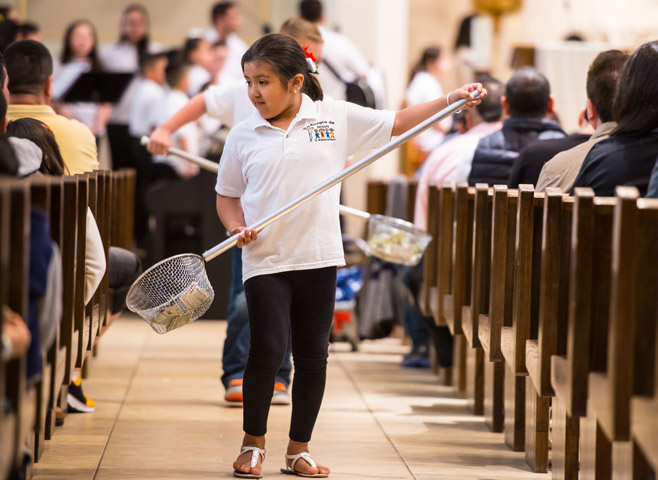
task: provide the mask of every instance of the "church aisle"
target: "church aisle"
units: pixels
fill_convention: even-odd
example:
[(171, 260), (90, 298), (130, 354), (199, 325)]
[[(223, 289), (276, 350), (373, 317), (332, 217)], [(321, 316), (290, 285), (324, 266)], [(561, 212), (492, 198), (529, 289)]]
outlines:
[[(242, 409), (225, 406), (219, 380), (221, 347), (226, 323), (201, 321), (163, 336), (155, 335), (145, 323), (133, 317), (125, 316), (109, 329), (102, 343), (100, 354), (92, 363), (92, 376), (84, 382), (85, 391), (96, 403), (96, 412), (89, 415), (69, 415), (64, 426), (58, 429), (34, 471), (36, 480), (185, 479), (231, 479), (231, 465), (237, 453), (241, 436)], [(363, 343), (360, 353), (331, 352), (327, 390), (312, 444), (312, 452), (319, 461), (332, 467), (332, 479), (487, 479), (544, 479), (550, 476), (531, 474), (520, 453), (511, 452), (503, 443), (502, 435), (489, 432), (480, 417), (471, 416), (462, 400), (456, 399), (450, 390), (436, 385), (436, 379), (428, 372), (402, 370), (399, 366), (401, 349), (394, 340)], [(275, 406), (270, 414), (265, 478), (283, 478), (278, 472), (283, 463), (290, 407)]]

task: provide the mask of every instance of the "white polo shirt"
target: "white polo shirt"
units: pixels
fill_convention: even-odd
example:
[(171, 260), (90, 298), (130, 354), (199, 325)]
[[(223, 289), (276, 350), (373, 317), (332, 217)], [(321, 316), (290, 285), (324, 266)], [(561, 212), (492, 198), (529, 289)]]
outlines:
[(207, 114), (212, 117), (218, 119), (225, 125), (232, 127), (253, 115), (256, 110), (249, 98), (246, 83), (243, 79), (242, 81), (219, 85), (214, 85), (208, 88), (204, 93), (204, 98)]
[[(378, 147), (390, 140), (396, 112), (370, 109), (342, 101), (328, 100), (315, 102), (303, 94), (301, 108), (287, 131), (273, 126), (256, 112), (251, 117), (235, 126), (229, 133), (220, 163), (216, 191), (221, 195), (241, 199), (246, 225), (252, 225), (278, 209), (296, 199), (343, 170), (346, 158), (356, 153)], [(264, 229), (259, 235), (258, 240), (243, 249), (243, 282), (255, 276), (294, 270), (303, 270), (345, 265), (338, 213), (340, 186), (336, 186)]]

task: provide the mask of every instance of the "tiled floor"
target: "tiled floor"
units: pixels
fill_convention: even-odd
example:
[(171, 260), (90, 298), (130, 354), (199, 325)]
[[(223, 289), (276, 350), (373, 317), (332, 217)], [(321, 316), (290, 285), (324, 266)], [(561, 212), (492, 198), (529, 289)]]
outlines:
[[(163, 336), (155, 335), (146, 324), (133, 316), (116, 321), (101, 342), (99, 356), (93, 361), (92, 375), (83, 383), (87, 394), (96, 401), (97, 412), (87, 415), (69, 415), (64, 426), (58, 429), (35, 470), (35, 479), (81, 480), (140, 479), (231, 479), (231, 467), (241, 439), (241, 409), (227, 407), (222, 400), (223, 392), (218, 379), (225, 322), (199, 321)], [(333, 352), (330, 359), (327, 390), (312, 444), (312, 451), (318, 460), (331, 467), (333, 479), (378, 479), (459, 480), (546, 479), (550, 476), (530, 473), (521, 453), (514, 453), (504, 446), (502, 436), (488, 431), (481, 418), (469, 414), (463, 401), (455, 398), (450, 389), (439, 386), (430, 372), (402, 370), (399, 366), (401, 349), (395, 340), (363, 343), (359, 352)], [(265, 478), (282, 478), (278, 472), (283, 459), (290, 408), (278, 406), (271, 409), (268, 438), (268, 457), (264, 465)]]

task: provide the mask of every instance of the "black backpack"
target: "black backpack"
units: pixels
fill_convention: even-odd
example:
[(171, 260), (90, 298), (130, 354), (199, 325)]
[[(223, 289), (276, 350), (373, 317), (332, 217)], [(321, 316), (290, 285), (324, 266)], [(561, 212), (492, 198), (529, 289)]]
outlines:
[(323, 60), (323, 66), (327, 67), (341, 82), (345, 84), (346, 90), (346, 101), (362, 106), (370, 108), (376, 108), (375, 97), (372, 90), (364, 79), (358, 78), (353, 82), (348, 82), (342, 78), (340, 74), (325, 60)]

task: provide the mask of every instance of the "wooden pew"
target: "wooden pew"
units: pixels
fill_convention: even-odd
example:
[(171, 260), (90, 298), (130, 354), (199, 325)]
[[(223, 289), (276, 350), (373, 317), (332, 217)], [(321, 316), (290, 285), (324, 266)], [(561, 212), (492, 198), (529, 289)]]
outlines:
[[(49, 394), (49, 401), (46, 414), (45, 427), (45, 440), (51, 439), (55, 430), (55, 411), (66, 372), (66, 349), (62, 341), (62, 327), (61, 322), (53, 345), (47, 354), (48, 361), (53, 366), (50, 380), (51, 388)], [(50, 187), (50, 218), (51, 234), (63, 258), (64, 240), (64, 218), (66, 210), (64, 204), (64, 177), (52, 177)], [(63, 285), (71, 285), (70, 281), (68, 281), (63, 273)], [(63, 261), (62, 270), (64, 272), (66, 268)], [(63, 296), (67, 295), (63, 288)], [(64, 318), (64, 304), (62, 314)]]
[[(10, 193), (7, 179), (0, 179), (0, 306), (8, 304), (9, 285), (12, 280), (10, 272), (11, 244), (10, 202)], [(14, 411), (5, 413), (4, 408), (0, 410), (0, 449), (0, 478), (7, 478), (15, 460), (14, 453), (18, 445), (17, 428), (17, 417)], [(9, 366), (8, 362), (0, 361), (0, 399), (4, 399), (8, 390), (8, 372)], [(4, 313), (0, 311), (0, 332), (3, 327), (4, 321)], [(2, 344), (0, 344), (0, 354), (2, 351)]]
[[(84, 347), (84, 362), (91, 351), (95, 342), (99, 330), (101, 311), (101, 305), (104, 301), (104, 294), (100, 286), (94, 293), (93, 297), (85, 307), (85, 325), (89, 324), (89, 336), (87, 344)], [(94, 171), (85, 175), (88, 183), (88, 190), (87, 205), (95, 220), (101, 234), (101, 224), (98, 220), (102, 220), (101, 211), (101, 207), (99, 207), (98, 183), (98, 172)], [(86, 378), (86, 368), (82, 376)]]
[[(601, 320), (608, 317), (610, 292), (612, 239), (612, 220), (616, 199), (612, 198), (596, 197), (591, 189), (578, 188), (575, 192), (571, 232), (566, 354), (559, 354), (551, 356), (551, 385), (554, 391), (552, 422), (553, 426), (552, 445), (552, 465), (553, 479), (578, 479), (579, 462), (580, 418), (586, 414), (588, 383), (588, 371), (605, 368), (605, 356), (600, 345), (607, 340), (607, 323)], [(580, 459), (580, 464), (599, 464), (595, 467), (600, 479), (609, 476), (609, 455), (602, 454), (598, 459), (592, 457)], [(583, 440), (605, 446), (604, 438), (596, 432), (596, 423), (594, 418), (594, 435)]]
[[(658, 334), (656, 330), (657, 315), (653, 312), (653, 325), (650, 318), (646, 318), (647, 322), (638, 326), (636, 345), (640, 346), (635, 357), (637, 364), (633, 370), (640, 381), (635, 381), (634, 395), (631, 401), (631, 434), (632, 448), (630, 461), (632, 465), (626, 470), (632, 470), (632, 478), (638, 480), (644, 478), (655, 478), (658, 471), (658, 441), (656, 435), (658, 424)], [(637, 223), (644, 228), (651, 228), (655, 229), (658, 224), (658, 201), (653, 199), (638, 199), (637, 204), (638, 212)], [(613, 466), (613, 475), (617, 478), (631, 478), (623, 468), (630, 466), (620, 462), (615, 462)], [(646, 259), (654, 263), (639, 263), (639, 269), (653, 269), (655, 274), (656, 260), (655, 255)], [(650, 312), (638, 312), (639, 315), (650, 315)], [(652, 281), (651, 277), (644, 280)], [(648, 237), (644, 241), (651, 241)], [(658, 280), (653, 278), (654, 283)]]
[[(30, 204), (30, 194), (27, 182), (16, 180), (2, 180), (8, 183), (10, 208), (10, 250), (9, 279), (8, 306), (26, 321), (28, 317), (29, 254)], [(25, 357), (9, 361), (7, 368), (7, 387), (6, 394), (16, 414), (16, 418), (14, 436), (16, 440), (12, 446), (11, 455), (15, 466), (21, 465), (23, 458), (23, 448), (27, 443), (32, 426), (30, 418), (34, 410), (35, 403), (34, 390), (28, 392), (26, 382), (27, 362)]]
[(535, 193), (532, 185), (519, 185), (515, 246), (515, 260), (513, 294), (512, 326), (504, 326), (501, 331), (501, 348), (507, 367), (505, 374), (505, 441), (514, 451), (523, 451), (525, 444), (525, 385), (527, 373), (525, 362), (525, 343), (532, 331), (537, 326), (539, 274), (543, 204), (544, 197), (543, 193)]
[[(53, 365), (49, 362), (49, 358), (46, 351), (42, 351), (42, 377), (37, 383), (35, 387), (36, 402), (34, 414), (34, 436), (30, 440), (34, 444), (33, 456), (37, 462), (43, 453), (45, 446), (46, 417), (51, 388), (51, 380), (53, 369)], [(44, 211), (50, 213), (51, 208), (50, 201), (51, 201), (50, 194), (51, 178), (44, 176), (34, 176), (29, 179), (31, 205)]]
[(501, 331), (504, 326), (512, 326), (513, 280), (516, 221), (518, 190), (508, 190), (505, 185), (495, 185), (493, 189), (491, 255), (490, 280), (490, 296), (487, 310), (479, 315), (478, 336), (485, 355), (484, 366), (484, 406), (485, 422), (494, 432), (503, 431), (504, 421), (504, 383), (505, 365), (501, 347)]
[(475, 190), (473, 222), (471, 226), (472, 232), (471, 268), (470, 277), (470, 295), (466, 305), (462, 306), (461, 324), (467, 344), (467, 360), (466, 364), (467, 398), (474, 413), (479, 415), (484, 413), (484, 352), (481, 347), (479, 339), (478, 328), (480, 313), (488, 310), (491, 237), (491, 225), (493, 190), (490, 191), (487, 184), (477, 184)]
[(569, 262), (573, 199), (562, 194), (560, 189), (546, 189), (543, 217), (538, 325), (537, 330), (531, 329), (530, 336), (525, 345), (526, 367), (528, 374), (526, 378), (526, 416), (525, 455), (528, 463), (535, 472), (546, 472), (548, 468), (549, 440), (549, 417), (550, 399), (553, 395), (550, 380), (551, 355), (566, 353), (566, 324), (568, 308)]
[[(653, 395), (654, 362), (652, 345), (656, 330), (658, 287), (658, 255), (654, 249), (658, 239), (658, 225), (653, 202), (638, 202), (639, 193), (632, 187), (617, 187), (616, 194), (618, 201), (615, 209), (613, 228), (612, 276), (606, 357), (606, 368), (601, 371), (593, 371), (589, 373), (588, 409), (586, 414), (596, 416), (597, 424), (606, 440), (612, 443), (612, 472), (615, 477), (632, 464), (633, 450), (631, 439), (631, 399), (633, 395)], [(598, 457), (598, 452), (592, 450), (592, 444), (581, 443), (581, 458)], [(581, 466), (583, 475), (591, 475), (591, 465), (586, 463)]]
[(430, 306), (436, 325), (448, 325), (444, 313), (444, 298), (450, 291), (452, 279), (452, 247), (454, 202), (455, 188), (449, 183), (444, 183), (438, 191), (438, 201), (439, 205), (436, 225), (437, 233), (435, 266), (436, 274), (436, 293), (430, 292)]
[(446, 292), (442, 298), (443, 306), (443, 316), (454, 338), (453, 351), (453, 376), (459, 398), (465, 398), (467, 390), (467, 371), (466, 366), (468, 349), (466, 339), (463, 335), (462, 324), (462, 308), (470, 299), (470, 278), (472, 258), (471, 252), (472, 246), (472, 230), (475, 187), (469, 187), (466, 182), (457, 184), (454, 195), (452, 219), (453, 226), (450, 247), (450, 283), (445, 290)]
[(428, 203), (427, 232), (431, 234), (432, 238), (428, 246), (425, 251), (423, 259), (423, 281), (420, 302), (420, 309), (424, 316), (432, 316), (432, 300), (436, 295), (437, 273), (437, 245), (439, 234), (439, 230), (438, 225), (440, 221), (439, 194), (439, 190), (435, 184), (430, 184), (428, 191)]
[(89, 200), (89, 182), (86, 174), (76, 175), (78, 181), (77, 198), (77, 222), (76, 239), (77, 243), (76, 254), (76, 264), (75, 277), (76, 283), (74, 301), (74, 315), (75, 329), (79, 332), (77, 346), (77, 355), (75, 367), (82, 369), (90, 339), (90, 323), (86, 314), (86, 307), (84, 301), (85, 277), (85, 249), (87, 233), (86, 225), (87, 211)]

